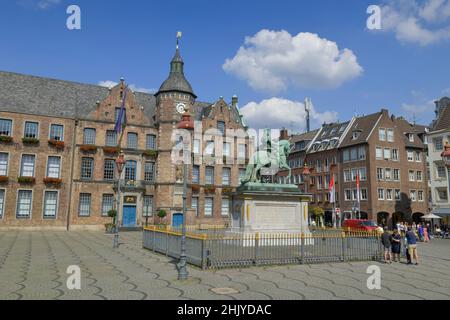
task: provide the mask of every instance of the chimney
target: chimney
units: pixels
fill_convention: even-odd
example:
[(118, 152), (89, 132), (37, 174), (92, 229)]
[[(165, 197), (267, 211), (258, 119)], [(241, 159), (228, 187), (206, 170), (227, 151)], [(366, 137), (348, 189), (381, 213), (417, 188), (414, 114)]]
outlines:
[(283, 140), (289, 140), (289, 133), (287, 129), (285, 128), (284, 128), (280, 130), (280, 141)]
[(238, 96), (236, 95), (235, 94), (232, 98), (232, 105), (233, 107), (237, 107), (238, 103)]

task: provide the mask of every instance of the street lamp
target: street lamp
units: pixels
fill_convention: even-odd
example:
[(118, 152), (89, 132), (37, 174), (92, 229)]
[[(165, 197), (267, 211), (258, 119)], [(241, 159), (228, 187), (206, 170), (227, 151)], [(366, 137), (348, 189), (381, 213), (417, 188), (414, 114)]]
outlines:
[(119, 246), (119, 237), (120, 215), (120, 182), (121, 176), (125, 163), (124, 155), (120, 154), (116, 160), (115, 162), (118, 173), (117, 193), (116, 206), (117, 210), (116, 211), (116, 224), (114, 240), (113, 244), (113, 248), (118, 248)]
[[(306, 162), (302, 171), (302, 174), (303, 180), (305, 187), (305, 194), (309, 193), (308, 192), (307, 190), (309, 181), (309, 177), (311, 174), (311, 172)], [(310, 220), (309, 213), (308, 215), (308, 220)], [(309, 223), (311, 222), (309, 221), (308, 221)]]
[(448, 200), (450, 197), (450, 145), (446, 143), (445, 147), (445, 151), (441, 154), (444, 164), (447, 168), (448, 174)]
[[(178, 267), (178, 280), (187, 280), (189, 274), (188, 273), (186, 263), (186, 229), (187, 207), (187, 198), (188, 162), (188, 158), (190, 154), (188, 147), (190, 142), (183, 138), (183, 146), (184, 144), (183, 153), (183, 212), (182, 229), (182, 233), (180, 255), (180, 261)], [(194, 123), (189, 114), (186, 113), (182, 115), (182, 119), (177, 128), (181, 130), (188, 130), (189, 133), (194, 130)]]

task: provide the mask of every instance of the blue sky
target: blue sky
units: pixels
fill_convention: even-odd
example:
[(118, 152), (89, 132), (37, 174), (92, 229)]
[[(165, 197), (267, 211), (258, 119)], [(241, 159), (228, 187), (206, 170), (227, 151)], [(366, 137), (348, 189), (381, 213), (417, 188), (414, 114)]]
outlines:
[[(254, 126), (287, 127), (295, 131), (302, 131), (304, 127), (302, 100), (307, 96), (312, 98), (314, 106), (313, 126), (317, 127), (322, 121), (348, 120), (355, 114), (370, 114), (384, 107), (411, 120), (415, 117), (419, 123), (429, 124), (433, 117), (433, 100), (450, 94), (450, 0), (399, 0), (373, 1), (355, 0), (339, 1), (329, 0), (307, 1), (215, 1), (207, 0), (173, 1), (39, 0), (11, 0), (1, 4), (0, 23), (3, 44), (0, 53), (0, 70), (95, 84), (108, 81), (118, 81), (123, 75), (127, 82), (141, 89), (157, 89), (167, 76), (170, 60), (174, 52), (176, 31), (182, 30), (181, 48), (187, 77), (201, 101), (215, 101), (222, 95), (229, 101), (234, 93), (240, 97), (240, 106), (249, 123)], [(383, 30), (371, 31), (366, 28), (367, 7), (372, 4), (381, 5)], [(70, 31), (66, 27), (66, 9), (71, 3), (81, 7), (82, 29)]]

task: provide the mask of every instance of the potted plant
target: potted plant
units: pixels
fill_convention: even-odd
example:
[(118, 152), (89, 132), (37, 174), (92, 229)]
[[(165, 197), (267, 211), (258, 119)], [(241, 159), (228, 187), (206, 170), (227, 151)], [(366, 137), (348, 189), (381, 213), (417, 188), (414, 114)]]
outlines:
[(117, 211), (113, 209), (108, 211), (108, 217), (112, 218), (112, 223), (109, 223), (105, 224), (105, 228), (107, 233), (114, 233), (115, 231), (116, 223)]
[(214, 186), (205, 186), (204, 190), (206, 194), (207, 193), (215, 193), (215, 189), (216, 190)]
[(0, 176), (0, 184), (7, 183), (9, 182), (9, 177), (7, 176)]
[(39, 144), (39, 139), (35, 138), (27, 137), (26, 137), (22, 138), (23, 145), (24, 144), (31, 145), (35, 145)]
[(35, 182), (35, 178), (33, 177), (18, 177), (18, 182), (24, 184), (34, 184)]
[(97, 151), (97, 147), (94, 145), (82, 145), (78, 148), (80, 148), (80, 151), (85, 152), (95, 152)]
[(10, 136), (2, 135), (0, 135), (0, 143), (11, 143), (13, 140), (14, 139)]
[(115, 147), (103, 147), (103, 150), (105, 154), (118, 154), (119, 152), (119, 148)]
[(63, 141), (56, 140), (52, 139), (51, 138), (48, 142), (50, 146), (51, 146), (57, 149), (64, 149), (65, 145)]
[(191, 185), (191, 187), (192, 191), (198, 193), (200, 190), (200, 186), (198, 185)]
[(149, 149), (147, 151), (146, 149), (143, 153), (144, 156), (152, 158), (157, 158), (158, 154), (158, 151)]
[(53, 186), (58, 187), (62, 184), (62, 179), (57, 178), (53, 178), (47, 177), (45, 178), (43, 179), (45, 180), (43, 180), (45, 184)]
[(231, 194), (233, 192), (233, 188), (229, 187), (226, 187), (222, 189), (222, 193), (225, 194)]

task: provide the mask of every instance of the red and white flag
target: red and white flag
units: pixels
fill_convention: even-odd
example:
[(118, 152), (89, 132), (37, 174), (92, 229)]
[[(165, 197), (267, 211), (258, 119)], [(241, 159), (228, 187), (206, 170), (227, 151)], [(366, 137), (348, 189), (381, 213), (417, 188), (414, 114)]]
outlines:
[(357, 193), (357, 201), (359, 205), (360, 203), (361, 196), (360, 189), (360, 177), (358, 172), (356, 179)]
[(334, 175), (331, 176), (330, 186), (329, 184), (330, 199), (330, 203), (335, 203), (335, 184)]

